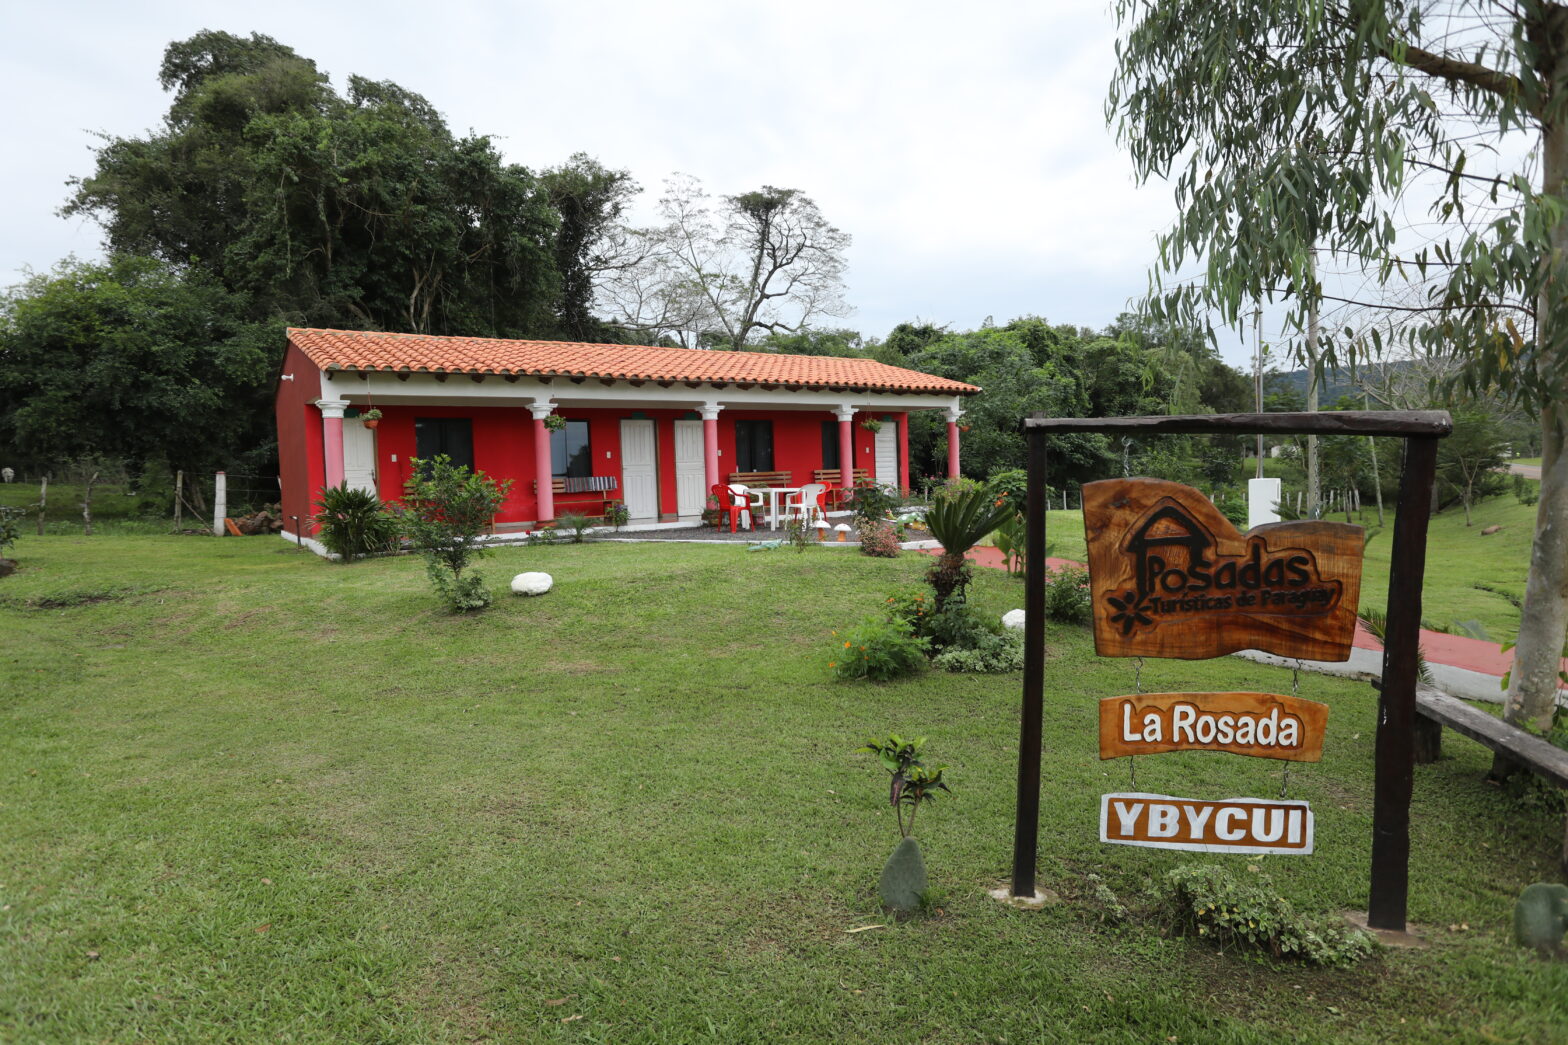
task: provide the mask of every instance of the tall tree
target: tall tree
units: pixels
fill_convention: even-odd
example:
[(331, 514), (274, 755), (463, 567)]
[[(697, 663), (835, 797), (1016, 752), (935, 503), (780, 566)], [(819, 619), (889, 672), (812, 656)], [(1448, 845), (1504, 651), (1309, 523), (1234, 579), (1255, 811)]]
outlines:
[(669, 180), (659, 208), (664, 223), (653, 229), (628, 231), (626, 238), (641, 245), (642, 261), (606, 281), (599, 302), (611, 319), (650, 340), (666, 338), (688, 347), (714, 347), (739, 350), (765, 334), (795, 334), (819, 318), (844, 316), (850, 311), (842, 296), (845, 252), (851, 237), (827, 222), (813, 201), (798, 190), (771, 187), (723, 198), (716, 212), (712, 199), (695, 178), (679, 177)]
[[(168, 46), (159, 79), (172, 98), (162, 126), (144, 137), (109, 137), (96, 154), (95, 171), (79, 181), (63, 213), (93, 216), (104, 225), (110, 250), (150, 256), (206, 272), (223, 288), (239, 294), (251, 318), (284, 317), (292, 322), (438, 333), (547, 336), (562, 323), (556, 237), (562, 218), (532, 172), (504, 161), (487, 137), (454, 137), (429, 101), (395, 84), (350, 77), (346, 96), (338, 96), (312, 62), (267, 36), (206, 31)], [(586, 208), (609, 204), (585, 188), (576, 195)], [(572, 228), (591, 226), (591, 218), (574, 214)], [(579, 256), (574, 245), (564, 246), (568, 259)]]
[[(1123, 30), (1107, 109), (1142, 178), (1172, 177), (1180, 216), (1161, 241), (1149, 309), (1164, 319), (1235, 326), (1254, 301), (1283, 300), (1298, 350), (1311, 312), (1324, 302), (1386, 307), (1395, 319), (1367, 330), (1324, 329), (1320, 343), (1329, 366), (1390, 335), (1426, 352), (1458, 347), (1467, 361), (1461, 379), (1472, 393), (1516, 399), (1538, 411), (1542, 432), (1543, 482), (1506, 718), (1542, 728), (1552, 715), (1568, 611), (1568, 426), (1568, 6), (1540, 0), (1498, 5), (1474, 0), (1335, 0), (1305, 5), (1287, 0), (1116, 0)], [(1312, 264), (1312, 248), (1354, 271), (1364, 292), (1327, 288)], [(1406, 208), (1426, 205), (1433, 220), (1420, 230), (1401, 220)]]
[(64, 262), (48, 275), (35, 276), (0, 299), (0, 441), (43, 465), (89, 455), (125, 459), (134, 466), (159, 460), (172, 470), (204, 471), (233, 465), (239, 455), (271, 441), (270, 403), (278, 330), (275, 325), (243, 322), (233, 296), (199, 273), (181, 273), (153, 259), (117, 255), (103, 263)]

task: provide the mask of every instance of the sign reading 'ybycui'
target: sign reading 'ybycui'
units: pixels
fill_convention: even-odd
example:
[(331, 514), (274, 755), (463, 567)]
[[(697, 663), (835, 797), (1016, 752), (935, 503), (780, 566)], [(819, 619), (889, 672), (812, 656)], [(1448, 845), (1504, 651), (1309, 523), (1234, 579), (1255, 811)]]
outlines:
[(1314, 817), (1306, 802), (1247, 798), (1205, 801), (1144, 793), (1112, 793), (1101, 795), (1100, 840), (1106, 843), (1208, 852), (1310, 854), (1314, 844)]
[(1150, 693), (1102, 698), (1099, 710), (1100, 759), (1192, 750), (1221, 751), (1247, 756), (1304, 762), (1320, 760), (1329, 707), (1325, 704), (1282, 694), (1250, 692), (1214, 693)]
[(1255, 648), (1283, 656), (1332, 661), (1348, 660), (1355, 628), (1363, 548), (1363, 528), (1349, 524), (1319, 521), (1273, 523), (1242, 534), (1196, 489), (1168, 481), (1141, 478), (1095, 482), (1082, 487), (1097, 652), (1104, 656), (1146, 656), (1199, 659)]

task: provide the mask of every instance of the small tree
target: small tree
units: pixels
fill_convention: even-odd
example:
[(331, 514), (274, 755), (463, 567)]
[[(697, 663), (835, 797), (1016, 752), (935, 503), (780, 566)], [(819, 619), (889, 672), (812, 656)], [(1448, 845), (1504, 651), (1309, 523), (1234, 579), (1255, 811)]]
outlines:
[(926, 517), (926, 523), (934, 539), (941, 543), (944, 551), (926, 577), (935, 591), (935, 613), (941, 613), (949, 598), (956, 596), (961, 599), (970, 574), (970, 569), (964, 557), (967, 552), (1005, 521), (1014, 512), (1007, 500), (981, 486), (950, 494), (938, 494)]
[(401, 524), (414, 549), (425, 557), (429, 576), (436, 589), (455, 611), (479, 610), (489, 605), (491, 598), (478, 573), (463, 573), (473, 560), (486, 554), (480, 539), (505, 500), (511, 486), (511, 480), (498, 483), (481, 472), (471, 472), (466, 466), (454, 465), (445, 454), (429, 460), (412, 459), (413, 472), (405, 485)]
[(1471, 525), (1471, 508), (1476, 499), (1501, 491), (1503, 479), (1496, 470), (1503, 466), (1504, 440), (1494, 417), (1485, 410), (1466, 409), (1454, 411), (1454, 432), (1438, 444), (1438, 478), (1441, 486), (1455, 493), (1462, 502), (1467, 526)]

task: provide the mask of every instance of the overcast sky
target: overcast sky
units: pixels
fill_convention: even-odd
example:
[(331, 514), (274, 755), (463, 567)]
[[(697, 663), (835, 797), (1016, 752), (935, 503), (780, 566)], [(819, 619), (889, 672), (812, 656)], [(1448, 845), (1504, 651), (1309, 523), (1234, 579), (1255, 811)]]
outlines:
[[(578, 150), (635, 175), (650, 205), (671, 172), (694, 174), (716, 195), (770, 185), (803, 189), (829, 220), (852, 235), (847, 298), (857, 311), (842, 324), (879, 338), (900, 321), (917, 317), (965, 329), (1027, 313), (1096, 328), (1106, 324), (1144, 287), (1155, 234), (1173, 215), (1167, 186), (1138, 187), (1104, 123), (1103, 102), (1113, 63), (1114, 22), (1102, 0), (1058, 4), (862, 2), (627, 2), (269, 3), (58, 3), (26, 6), (12, 0), (0, 12), (7, 154), (0, 162), (0, 275), (14, 283), (25, 266), (43, 270), (67, 254), (96, 255), (101, 231), (91, 222), (56, 217), (70, 178), (90, 171), (94, 131), (133, 136), (156, 126), (168, 103), (155, 78), (164, 45), (206, 28), (269, 34), (317, 63), (341, 90), (350, 73), (393, 81), (430, 99), (458, 134), (470, 130), (494, 136), (509, 160), (537, 168), (556, 165)], [(1237, 340), (1225, 353), (1235, 363), (1247, 356)]]

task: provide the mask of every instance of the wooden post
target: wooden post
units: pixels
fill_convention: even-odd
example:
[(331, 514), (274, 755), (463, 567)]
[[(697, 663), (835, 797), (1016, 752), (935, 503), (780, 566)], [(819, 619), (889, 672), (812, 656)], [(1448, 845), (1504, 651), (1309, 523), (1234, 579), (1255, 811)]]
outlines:
[(1392, 558), (1388, 589), (1387, 620), (1375, 747), (1375, 779), (1368, 926), (1403, 932), (1406, 926), (1409, 859), (1409, 808), (1413, 786), (1415, 703), (1418, 668), (1422, 589), (1437, 443), (1433, 437), (1408, 437), (1405, 442), (1404, 464), (1391, 544)]
[(41, 481), (41, 485), (37, 516), (37, 535), (41, 537), (45, 531), (45, 517), (47, 498), (48, 476), (44, 475)]
[(177, 533), (181, 529), (182, 515), (183, 481), (183, 470), (177, 471), (174, 504), (174, 529)]
[(1017, 783), (1015, 830), (1011, 893), (1014, 897), (1034, 897), (1036, 890), (1036, 866), (1038, 835), (1045, 643), (1046, 517), (1046, 456), (1043, 433), (1028, 430), (1028, 463), (1026, 503), (1026, 547), (1025, 654)]

